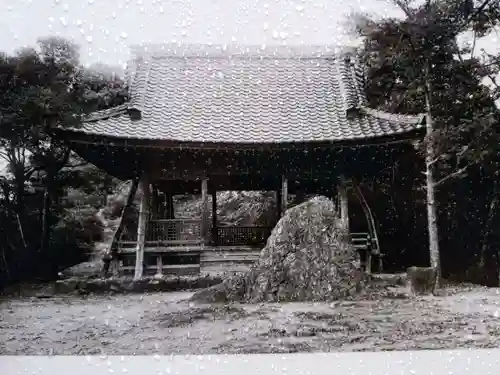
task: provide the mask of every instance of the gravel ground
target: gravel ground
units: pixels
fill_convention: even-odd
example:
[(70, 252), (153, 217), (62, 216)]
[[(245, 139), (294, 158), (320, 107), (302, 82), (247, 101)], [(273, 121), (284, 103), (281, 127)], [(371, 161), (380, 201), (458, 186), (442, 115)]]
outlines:
[(192, 293), (175, 293), (79, 297), (71, 296), (42, 299), (32, 298), (12, 298), (0, 302), (0, 354), (44, 355), (57, 354), (113, 354), (118, 355), (151, 354), (278, 353), (324, 351), (358, 351), (500, 347), (500, 289), (463, 288), (451, 291), (445, 297), (425, 297), (410, 299), (381, 299), (369, 301), (354, 301), (331, 304), (296, 303), (255, 305), (194, 305), (185, 301)]

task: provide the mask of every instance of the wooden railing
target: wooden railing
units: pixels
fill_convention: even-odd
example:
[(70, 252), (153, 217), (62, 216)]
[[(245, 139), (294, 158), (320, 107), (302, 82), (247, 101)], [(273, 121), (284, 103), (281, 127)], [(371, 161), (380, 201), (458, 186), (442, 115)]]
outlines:
[(351, 242), (354, 248), (355, 249), (359, 251), (365, 251), (371, 248), (371, 239), (369, 233), (350, 233)]
[[(146, 226), (145, 246), (171, 246), (194, 245), (200, 245), (203, 241), (201, 231), (202, 223), (200, 219), (165, 219), (161, 220), (149, 220)], [(122, 248), (136, 247), (137, 233), (129, 233), (127, 236), (123, 235), (119, 241), (119, 246)]]
[[(148, 246), (166, 246), (201, 245), (204, 241), (202, 234), (202, 223), (201, 219), (165, 219), (163, 220), (151, 220), (147, 223), (145, 245)], [(208, 227), (208, 235), (205, 243), (214, 246), (264, 246), (271, 232), (272, 227), (256, 226), (221, 226), (215, 228), (215, 234), (212, 227)], [(121, 248), (131, 248), (136, 246), (136, 234), (129, 233), (129, 235), (120, 239), (119, 244)]]
[(214, 228), (210, 228), (209, 232), (210, 244), (216, 246), (264, 246), (271, 232), (272, 228), (263, 226), (220, 226), (215, 228), (216, 232), (214, 234)]
[(360, 254), (361, 260), (361, 265), (364, 270), (368, 273), (372, 273), (372, 264), (375, 259), (377, 268), (377, 272), (382, 272), (383, 265), (382, 262), (383, 254), (381, 254), (376, 242), (374, 238), (371, 237), (369, 233), (351, 233), (351, 242), (355, 250)]
[(146, 233), (146, 243), (149, 244), (153, 243), (167, 245), (201, 244), (203, 242), (201, 230), (202, 226), (202, 221), (199, 219), (166, 219), (162, 220), (150, 220), (148, 223)]

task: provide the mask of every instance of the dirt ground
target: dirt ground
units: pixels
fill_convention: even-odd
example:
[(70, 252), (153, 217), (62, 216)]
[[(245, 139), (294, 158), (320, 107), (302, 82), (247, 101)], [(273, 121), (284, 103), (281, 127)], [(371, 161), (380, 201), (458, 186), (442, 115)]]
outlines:
[(31, 298), (12, 298), (0, 302), (0, 354), (45, 355), (68, 354), (99, 354), (104, 355), (159, 354), (272, 353), (327, 351), (356, 351), (500, 347), (500, 289), (469, 288), (456, 291), (445, 297), (423, 297), (411, 299), (382, 299), (371, 301), (355, 301), (330, 304), (296, 303), (280, 304), (215, 306), (190, 304), (186, 300), (192, 293), (171, 293), (140, 295), (93, 296), (83, 297), (68, 296), (43, 299)]

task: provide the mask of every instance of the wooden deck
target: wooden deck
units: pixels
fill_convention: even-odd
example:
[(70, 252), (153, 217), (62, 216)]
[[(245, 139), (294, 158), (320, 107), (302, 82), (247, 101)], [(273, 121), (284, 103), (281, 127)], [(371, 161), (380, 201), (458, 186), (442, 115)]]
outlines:
[[(200, 274), (207, 270), (216, 269), (220, 271), (235, 269), (246, 269), (257, 260), (271, 232), (271, 228), (259, 226), (230, 226), (224, 225), (213, 227), (202, 230), (202, 222), (198, 219), (171, 219), (167, 220), (152, 220), (148, 221), (144, 245), (144, 255), (143, 268), (144, 274), (175, 275)], [(369, 234), (365, 233), (350, 233), (350, 239), (355, 250), (360, 253), (362, 266), (367, 272), (371, 272), (372, 257), (380, 261), (381, 257)], [(136, 238), (123, 238), (119, 241), (118, 260), (114, 273), (125, 272), (132, 272), (135, 268), (135, 263), (137, 243)], [(378, 264), (376, 269), (382, 269)]]
[[(260, 256), (261, 248), (253, 246), (230, 246), (188, 245), (186, 246), (153, 246), (144, 248), (144, 275), (195, 275), (216, 272), (246, 271)], [(375, 252), (370, 248), (369, 242), (370, 238), (365, 234), (352, 234), (353, 248), (361, 254), (361, 266), (370, 273), (366, 266), (374, 260), (378, 262), (377, 271), (381, 272), (381, 259), (382, 255)], [(124, 273), (133, 273), (135, 266), (135, 248), (129, 247), (120, 249), (119, 256), (119, 270)]]
[[(177, 246), (145, 247), (145, 255), (144, 270), (145, 274), (179, 275), (187, 275), (204, 273), (211, 271), (215, 272), (230, 271), (233, 269), (243, 270), (247, 269), (258, 259), (261, 249), (249, 246), (199, 246)], [(121, 249), (119, 254), (120, 258), (119, 270), (125, 273), (130, 273), (134, 271), (135, 265), (135, 249), (131, 248)]]

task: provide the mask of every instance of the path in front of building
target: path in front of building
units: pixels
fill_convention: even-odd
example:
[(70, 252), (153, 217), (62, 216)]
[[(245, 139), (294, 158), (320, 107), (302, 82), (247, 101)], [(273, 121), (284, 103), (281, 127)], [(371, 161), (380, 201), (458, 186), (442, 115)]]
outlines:
[(107, 354), (111, 355), (150, 354), (279, 353), (323, 351), (355, 351), (500, 347), (500, 289), (470, 288), (445, 297), (425, 297), (414, 299), (383, 299), (374, 301), (342, 302), (331, 304), (302, 303), (222, 306), (192, 305), (185, 301), (191, 293), (176, 293), (79, 297), (54, 297), (46, 299), (28, 298), (12, 298), (0, 302), (0, 354), (44, 355), (57, 354)]

